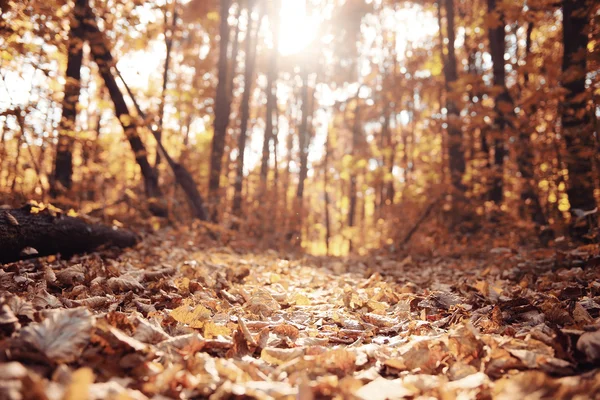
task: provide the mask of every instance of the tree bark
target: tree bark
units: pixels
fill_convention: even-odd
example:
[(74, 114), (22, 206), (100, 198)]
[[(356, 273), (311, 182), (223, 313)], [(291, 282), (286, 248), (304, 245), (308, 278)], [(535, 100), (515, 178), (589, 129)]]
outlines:
[(462, 181), (466, 168), (463, 147), (463, 139), (458, 108), (455, 103), (452, 97), (453, 90), (452, 85), (458, 79), (455, 49), (454, 6), (454, 0), (445, 0), (446, 15), (447, 21), (448, 49), (448, 54), (445, 60), (444, 71), (447, 96), (447, 107), (448, 141), (448, 150), (451, 181), (454, 188), (462, 192), (465, 188)]
[(513, 112), (507, 110), (512, 109), (513, 101), (506, 87), (505, 76), (505, 63), (504, 59), (505, 47), (505, 28), (504, 15), (497, 8), (496, 0), (488, 0), (488, 13), (498, 15), (498, 25), (490, 27), (488, 32), (490, 45), (490, 50), (493, 66), (493, 76), (494, 86), (499, 92), (495, 99), (495, 104), (494, 108), (495, 114), (493, 128), (494, 158), (494, 168), (490, 193), (490, 199), (497, 204), (501, 203), (503, 199), (503, 174), (504, 158), (506, 154), (504, 137), (507, 126), (507, 116)]
[(262, 17), (262, 14), (255, 26), (251, 16), (254, 4), (250, 4), (248, 8), (248, 15), (249, 23), (246, 37), (245, 50), (244, 90), (240, 106), (240, 131), (238, 139), (238, 153), (236, 163), (236, 174), (234, 186), (234, 195), (232, 209), (232, 214), (239, 217), (241, 213), (242, 192), (244, 177), (244, 168), (245, 152), (250, 114), (250, 101), (254, 81), (254, 77), (257, 37)]
[(228, 58), (227, 53), (229, 40), (230, 30), (228, 22), (229, 11), (231, 4), (231, 0), (220, 0), (220, 17), (219, 34), (220, 38), (219, 49), (218, 72), (218, 82), (216, 90), (215, 103), (214, 134), (213, 136), (210, 163), (209, 184), (209, 196), (211, 200), (211, 220), (216, 221), (218, 217), (216, 207), (219, 201), (219, 196), (220, 180), (227, 128), (231, 109), (227, 88), (228, 84)]
[(73, 163), (73, 148), (75, 140), (77, 109), (81, 86), (81, 70), (83, 57), (84, 31), (83, 19), (86, 12), (87, 0), (76, 0), (71, 19), (67, 50), (68, 55), (64, 93), (62, 104), (62, 115), (59, 125), (59, 133), (53, 173), (50, 183), (50, 195), (55, 198), (62, 192), (71, 190), (72, 185)]
[[(209, 214), (205, 207), (204, 201), (198, 189), (198, 186), (189, 171), (181, 164), (176, 162), (169, 154), (163, 145), (157, 130), (154, 129), (150, 126), (146, 126), (151, 132), (157, 143), (158, 152), (165, 158), (175, 177), (176, 183), (181, 187), (185, 194), (193, 216), (203, 221), (209, 220)], [(130, 88), (125, 81), (122, 76), (117, 70), (118, 75), (126, 89), (135, 107), (138, 114), (143, 120), (147, 120), (146, 115), (139, 105)]]
[(114, 227), (96, 224), (89, 224), (78, 218), (61, 215), (53, 215), (48, 209), (35, 214), (30, 205), (22, 208), (0, 211), (0, 264), (60, 253), (65, 258), (77, 254), (92, 251), (101, 246), (113, 246), (121, 248), (133, 246), (138, 242), (137, 234)]
[[(355, 171), (353, 170), (350, 177), (349, 202), (348, 223), (348, 227), (353, 228), (355, 224), (357, 200), (357, 176)], [(359, 97), (358, 95), (360, 88), (355, 96), (356, 106), (354, 113), (354, 123), (352, 133), (352, 154), (354, 155), (358, 154), (358, 150), (360, 145), (361, 127)], [(353, 251), (353, 242), (351, 238), (349, 241), (349, 251)]]
[[(596, 202), (594, 197), (593, 158), (595, 151), (595, 146), (590, 114), (587, 108), (589, 97), (585, 87), (586, 69), (586, 57), (588, 41), (589, 9), (587, 0), (563, 0), (563, 40), (564, 48), (561, 84), (567, 91), (561, 112), (562, 128), (567, 150), (566, 163), (569, 173), (567, 192), (572, 211), (577, 210), (588, 211), (596, 208)], [(584, 232), (574, 232), (577, 235)]]
[(324, 166), (324, 175), (323, 179), (324, 183), (324, 197), (325, 219), (325, 229), (326, 255), (329, 256), (330, 252), (331, 224), (331, 219), (330, 215), (329, 206), (330, 202), (328, 189), (329, 179), (329, 162), (330, 154), (329, 137), (330, 133), (328, 129), (325, 145)]
[[(168, 21), (166, 9), (164, 14), (165, 32), (164, 31), (165, 39), (166, 54), (163, 72), (163, 78), (161, 95), (158, 116), (158, 128), (156, 131), (157, 141), (162, 143), (162, 135), (164, 119), (164, 112), (168, 82), (168, 78), (170, 66), (171, 55), (175, 33), (177, 26), (178, 17), (177, 0), (174, 1), (173, 8), (173, 14), (170, 28), (167, 27)], [(157, 149), (154, 167), (156, 170), (160, 162), (160, 151)], [(158, 176), (158, 171), (156, 171), (156, 172)]]
[(274, 8), (271, 12), (270, 19), (271, 31), (271, 35), (273, 42), (273, 47), (271, 51), (267, 74), (267, 79), (266, 94), (267, 98), (266, 109), (266, 124), (263, 141), (262, 156), (260, 174), (260, 178), (263, 185), (266, 184), (268, 172), (269, 155), (269, 144), (273, 139), (273, 119), (274, 109), (277, 105), (276, 85), (278, 72), (277, 68), (279, 36), (279, 20), (280, 0), (274, 1)]
[(308, 169), (308, 165), (307, 165), (310, 140), (309, 127), (308, 121), (311, 110), (309, 102), (308, 74), (308, 70), (306, 66), (302, 66), (301, 76), (302, 82), (301, 96), (302, 102), (302, 107), (301, 112), (302, 116), (301, 123), (299, 130), (299, 142), (300, 164), (299, 179), (296, 194), (296, 196), (299, 200), (303, 198), (305, 180), (306, 180)]
[[(529, 218), (539, 227), (546, 226), (548, 222), (535, 189), (534, 156), (530, 136), (533, 131), (533, 127), (530, 120), (530, 116), (536, 113), (536, 107), (532, 106), (525, 110), (526, 118), (525, 126), (521, 127), (519, 134), (519, 139), (520, 147), (517, 152), (517, 162), (522, 179), (521, 202), (521, 216), (525, 218)], [(531, 38), (534, 26), (533, 22), (529, 22), (527, 29), (525, 52), (525, 62), (528, 67), (531, 62)], [(524, 72), (524, 82), (527, 86), (529, 82), (529, 72)]]
[(136, 161), (140, 168), (144, 179), (144, 185), (146, 194), (150, 201), (150, 211), (157, 215), (162, 216), (166, 216), (166, 209), (159, 204), (157, 200), (162, 198), (162, 192), (158, 184), (158, 178), (154, 169), (150, 164), (147, 157), (147, 151), (137, 131), (138, 126), (135, 120), (130, 113), (122, 93), (111, 70), (114, 61), (105, 37), (96, 24), (96, 20), (92, 9), (86, 4), (86, 15), (82, 22), (85, 28), (86, 36), (90, 43), (91, 52), (94, 60), (98, 66), (100, 74), (103, 80), (115, 107), (115, 113), (123, 128), (126, 136), (134, 153)]

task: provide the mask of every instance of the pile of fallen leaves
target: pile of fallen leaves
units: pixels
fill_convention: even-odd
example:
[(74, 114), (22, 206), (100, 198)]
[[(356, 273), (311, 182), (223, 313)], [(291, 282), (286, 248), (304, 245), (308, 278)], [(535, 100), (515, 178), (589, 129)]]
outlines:
[(203, 248), (201, 236), (185, 230), (163, 230), (119, 257), (96, 253), (66, 261), (54, 257), (8, 265), (0, 269), (0, 399), (293, 398), (349, 398), (366, 399), (433, 398), (455, 399), (583, 398), (600, 396), (600, 268), (599, 248), (595, 245), (561, 252), (550, 250), (531, 252), (498, 247), (479, 259), (434, 258), (393, 260), (382, 257), (339, 259), (299, 257), (289, 259), (274, 252), (238, 254), (230, 248)]

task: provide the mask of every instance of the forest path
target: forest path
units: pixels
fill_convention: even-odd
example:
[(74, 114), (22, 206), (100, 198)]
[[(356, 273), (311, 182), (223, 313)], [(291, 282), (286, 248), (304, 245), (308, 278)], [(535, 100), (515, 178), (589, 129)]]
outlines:
[(382, 257), (347, 259), (304, 257), (286, 260), (276, 252), (240, 254), (227, 247), (208, 249), (192, 231), (162, 231), (115, 259), (97, 253), (65, 261), (47, 259), (37, 263), (17, 263), (0, 270), (3, 289), (0, 348), (0, 363), (0, 398), (16, 398), (31, 387), (60, 399), (65, 393), (89, 391), (89, 398), (102, 399), (120, 393), (135, 399), (162, 395), (168, 398), (208, 397), (215, 398), (294, 398), (307, 399), (327, 397), (378, 399), (426, 396), (449, 398), (568, 398), (578, 394), (588, 398), (600, 394), (600, 371), (592, 368), (600, 357), (599, 313), (600, 271), (590, 266), (593, 248), (570, 253), (559, 259), (550, 251), (521, 255), (500, 248), (481, 260), (448, 259), (394, 260)]

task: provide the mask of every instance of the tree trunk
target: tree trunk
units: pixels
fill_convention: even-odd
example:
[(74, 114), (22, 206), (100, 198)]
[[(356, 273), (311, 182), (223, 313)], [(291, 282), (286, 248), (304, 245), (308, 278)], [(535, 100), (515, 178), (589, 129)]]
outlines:
[(154, 214), (160, 216), (166, 216), (166, 209), (157, 201), (162, 198), (162, 192), (158, 184), (158, 178), (154, 170), (148, 161), (146, 149), (137, 131), (138, 126), (131, 114), (111, 69), (114, 64), (114, 60), (110, 52), (106, 37), (98, 28), (93, 10), (86, 4), (86, 15), (83, 21), (86, 37), (89, 41), (92, 55), (94, 60), (98, 66), (99, 71), (115, 107), (115, 113), (123, 128), (126, 136), (134, 153), (136, 161), (140, 168), (144, 179), (144, 184), (146, 196), (150, 199), (149, 209)]
[[(392, 138), (390, 126), (391, 113), (389, 101), (387, 97), (387, 93), (384, 94), (383, 118), (381, 134), (380, 147), (382, 153), (381, 168), (385, 171), (390, 164), (390, 160), (392, 156), (391, 151), (392, 147)], [(377, 216), (381, 216), (382, 211), (386, 206), (387, 200), (389, 196), (387, 192), (387, 182), (385, 182), (385, 173), (384, 171), (384, 179), (377, 183), (379, 186), (378, 194), (379, 194), (378, 204), (376, 204)], [(386, 150), (390, 151), (389, 155), (386, 154)]]
[(493, 76), (494, 86), (499, 92), (495, 99), (495, 104), (494, 108), (495, 114), (492, 133), (494, 148), (494, 169), (492, 179), (492, 184), (490, 190), (490, 199), (497, 204), (501, 203), (503, 198), (503, 174), (504, 158), (506, 154), (504, 137), (507, 126), (507, 116), (512, 113), (513, 101), (506, 88), (505, 75), (505, 63), (504, 59), (505, 47), (505, 28), (504, 15), (497, 9), (496, 0), (488, 0), (488, 13), (493, 14), (498, 14), (499, 26), (493, 26), (489, 28), (489, 32), (490, 51), (493, 64)]
[(455, 39), (454, 16), (454, 0), (445, 0), (446, 15), (447, 19), (448, 51), (448, 55), (445, 60), (444, 70), (447, 95), (447, 103), (448, 145), (449, 165), (452, 185), (461, 192), (465, 190), (462, 180), (466, 168), (463, 147), (463, 140), (459, 112), (452, 95), (453, 90), (452, 84), (458, 80), (456, 56), (454, 43)]
[(298, 126), (297, 123), (296, 111), (297, 107), (297, 93), (294, 89), (294, 96), (290, 97), (286, 111), (288, 123), (288, 130), (286, 138), (286, 165), (283, 180), (283, 203), (284, 209), (288, 210), (288, 195), (291, 182), (291, 164), (293, 157), (294, 138), (295, 134), (294, 128)]
[[(174, 161), (163, 145), (157, 131), (150, 126), (146, 126), (151, 132), (157, 143), (157, 150), (166, 160), (174, 175), (177, 184), (181, 187), (185, 194), (192, 214), (196, 218), (205, 221), (209, 219), (209, 214), (204, 205), (204, 201), (192, 176), (183, 165)], [(139, 115), (143, 120), (147, 120), (146, 115), (139, 105), (130, 88), (125, 81), (122, 76), (117, 70), (118, 75), (126, 89)]]
[(279, 37), (279, 20), (280, 0), (276, 0), (270, 17), (271, 35), (273, 42), (273, 47), (271, 51), (267, 74), (267, 79), (266, 94), (267, 98), (266, 111), (266, 124), (263, 141), (262, 156), (260, 174), (260, 178), (263, 185), (265, 185), (267, 180), (269, 158), (269, 144), (273, 139), (273, 115), (275, 107), (277, 107), (276, 84), (278, 73), (277, 66)]
[(325, 145), (324, 168), (324, 178), (323, 176), (324, 184), (324, 197), (325, 219), (325, 233), (326, 251), (326, 255), (329, 256), (330, 252), (331, 224), (331, 221), (329, 209), (329, 204), (330, 202), (328, 189), (329, 165), (330, 150), (329, 145), (329, 137), (330, 133), (328, 129)]
[(302, 82), (301, 96), (302, 102), (302, 111), (301, 109), (302, 117), (299, 132), (299, 142), (300, 164), (299, 178), (296, 195), (297, 199), (303, 199), (304, 186), (308, 170), (308, 155), (310, 140), (308, 121), (311, 110), (309, 102), (308, 74), (308, 70), (306, 66), (302, 66), (301, 76)]
[[(535, 189), (536, 185), (534, 170), (534, 155), (530, 137), (533, 129), (530, 119), (537, 111), (535, 105), (525, 110), (526, 118), (525, 126), (521, 127), (519, 134), (519, 139), (520, 147), (517, 152), (517, 162), (522, 179), (521, 202), (521, 216), (525, 218), (529, 218), (539, 227), (546, 226), (548, 223)], [(531, 37), (533, 30), (533, 22), (529, 22), (527, 30), (525, 53), (525, 61), (528, 68), (531, 63)], [(524, 76), (525, 85), (529, 84), (529, 73), (525, 71)]]
[[(168, 21), (166, 9), (164, 13), (165, 33), (164, 31), (165, 39), (166, 54), (163, 72), (163, 78), (161, 95), (158, 116), (158, 128), (156, 131), (157, 141), (162, 142), (162, 135), (164, 119), (164, 111), (166, 98), (166, 94), (168, 83), (168, 79), (172, 48), (178, 19), (177, 0), (174, 1), (173, 8), (173, 14), (170, 28), (167, 27)], [(154, 167), (156, 171), (160, 162), (160, 151), (157, 149)], [(158, 176), (158, 171), (155, 172)]]
[(218, 68), (218, 82), (216, 90), (215, 103), (214, 134), (213, 136), (210, 163), (209, 184), (209, 194), (211, 205), (211, 220), (216, 221), (218, 214), (216, 208), (219, 201), (219, 196), (220, 180), (227, 128), (231, 109), (231, 105), (227, 91), (228, 81), (228, 59), (227, 54), (230, 30), (227, 19), (228, 19), (231, 0), (220, 0), (220, 17), (219, 34), (220, 38)]
[(238, 153), (236, 163), (236, 174), (234, 186), (234, 195), (232, 209), (232, 214), (239, 217), (241, 214), (242, 192), (244, 177), (244, 164), (246, 143), (248, 134), (248, 127), (250, 115), (250, 101), (254, 79), (254, 74), (256, 51), (257, 37), (262, 17), (262, 14), (256, 24), (256, 28), (251, 16), (253, 8), (253, 3), (248, 6), (248, 17), (249, 23), (246, 37), (245, 50), (244, 90), (240, 106), (240, 131), (238, 139)]
[(62, 192), (69, 191), (72, 187), (73, 161), (73, 150), (75, 139), (77, 108), (81, 85), (81, 70), (83, 57), (84, 31), (84, 26), (81, 22), (86, 12), (87, 0), (76, 0), (72, 13), (68, 43), (68, 55), (64, 96), (62, 104), (62, 115), (59, 125), (59, 133), (53, 175), (50, 181), (50, 195), (55, 198)]
[(61, 215), (54, 215), (47, 210), (32, 214), (32, 206), (26, 206), (22, 208), (0, 211), (0, 264), (31, 258), (61, 253), (64, 258), (80, 253), (92, 251), (103, 245), (123, 248), (135, 245), (139, 238), (134, 233), (114, 227), (95, 224), (89, 224), (78, 218)]
[[(348, 223), (348, 227), (353, 228), (355, 224), (357, 200), (357, 179), (356, 172), (353, 170), (350, 177), (349, 202)], [(352, 134), (352, 154), (356, 156), (360, 145), (361, 127), (359, 99), (358, 93), (360, 88), (355, 97), (356, 105), (354, 119), (354, 124)], [(353, 243), (352, 239), (349, 239), (349, 251), (353, 251)]]
[[(595, 151), (595, 146), (590, 114), (587, 108), (589, 97), (585, 87), (587, 46), (588, 42), (589, 8), (587, 0), (563, 0), (563, 39), (564, 49), (561, 84), (567, 91), (561, 112), (562, 126), (562, 133), (565, 139), (567, 153), (566, 162), (569, 173), (567, 192), (572, 213), (576, 210), (588, 211), (596, 208), (596, 202), (594, 197), (593, 158)], [(582, 234), (583, 230), (579, 229), (574, 232), (575, 236)]]

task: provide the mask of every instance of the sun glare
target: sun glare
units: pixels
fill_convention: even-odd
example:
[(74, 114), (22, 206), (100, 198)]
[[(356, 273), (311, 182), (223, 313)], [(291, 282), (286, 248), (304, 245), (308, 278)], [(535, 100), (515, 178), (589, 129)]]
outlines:
[(283, 55), (288, 55), (298, 53), (308, 46), (315, 38), (318, 27), (318, 22), (315, 16), (311, 16), (307, 15), (306, 2), (302, 0), (282, 0), (282, 6), (280, 16), (279, 52)]

